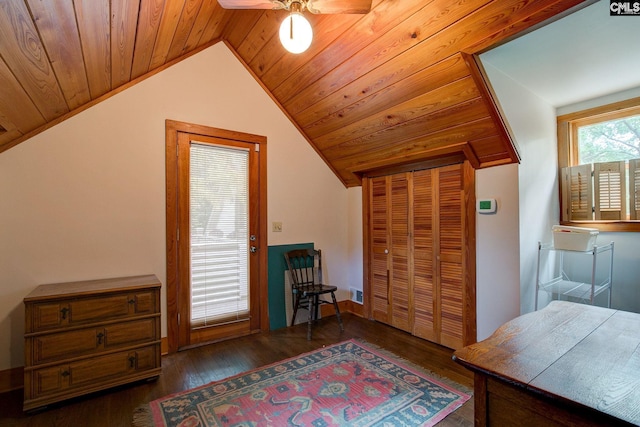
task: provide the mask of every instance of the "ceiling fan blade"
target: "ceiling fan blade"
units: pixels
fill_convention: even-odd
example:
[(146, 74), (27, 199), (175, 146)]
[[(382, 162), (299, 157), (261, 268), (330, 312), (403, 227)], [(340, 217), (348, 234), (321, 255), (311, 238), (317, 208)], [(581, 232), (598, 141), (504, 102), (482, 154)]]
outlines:
[(311, 0), (310, 2), (315, 10), (316, 9), (323, 14), (367, 14), (371, 9), (372, 0)]
[[(323, 14), (367, 14), (371, 9), (372, 0), (310, 0), (309, 5)], [(224, 9), (273, 9), (276, 5), (272, 2), (268, 0), (218, 0), (218, 2)]]
[(274, 8), (274, 3), (268, 0), (218, 0), (219, 5), (226, 9), (267, 9), (269, 10)]

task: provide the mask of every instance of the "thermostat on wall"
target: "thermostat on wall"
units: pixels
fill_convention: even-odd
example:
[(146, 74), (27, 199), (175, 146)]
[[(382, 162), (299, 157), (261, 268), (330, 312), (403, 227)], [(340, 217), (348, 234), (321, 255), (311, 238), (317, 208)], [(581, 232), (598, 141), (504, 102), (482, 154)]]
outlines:
[(482, 199), (477, 201), (477, 207), (478, 213), (483, 214), (491, 214), (496, 212), (497, 210), (497, 203), (495, 199)]

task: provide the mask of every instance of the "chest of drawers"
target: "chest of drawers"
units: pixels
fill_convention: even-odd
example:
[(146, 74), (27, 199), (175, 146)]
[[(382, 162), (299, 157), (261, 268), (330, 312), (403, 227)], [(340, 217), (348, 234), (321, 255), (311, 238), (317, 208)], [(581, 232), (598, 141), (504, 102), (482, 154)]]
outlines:
[(42, 285), (25, 297), (25, 357), (24, 380), (24, 411), (74, 397), (135, 381), (157, 377), (161, 370), (160, 281), (153, 275)]

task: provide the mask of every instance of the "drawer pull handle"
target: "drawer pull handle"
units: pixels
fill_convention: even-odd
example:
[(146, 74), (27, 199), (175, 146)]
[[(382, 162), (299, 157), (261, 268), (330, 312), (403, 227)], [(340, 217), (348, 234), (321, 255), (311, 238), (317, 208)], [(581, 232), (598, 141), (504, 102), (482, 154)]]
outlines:
[(62, 372), (61, 375), (66, 378), (67, 377), (71, 374), (68, 372), (70, 371), (66, 370)]
[(96, 335), (97, 340), (97, 344), (100, 345), (103, 343), (103, 339), (105, 335), (104, 334), (103, 332), (101, 332)]
[(135, 366), (136, 357), (134, 356), (130, 356), (128, 359), (130, 364), (129, 368), (134, 368)]
[(134, 302), (136, 302), (134, 298), (132, 298), (128, 300), (128, 303), (132, 305), (136, 303)]
[(60, 311), (63, 320), (66, 320), (67, 316), (67, 314), (69, 311), (70, 310), (66, 307), (65, 307), (60, 310)]

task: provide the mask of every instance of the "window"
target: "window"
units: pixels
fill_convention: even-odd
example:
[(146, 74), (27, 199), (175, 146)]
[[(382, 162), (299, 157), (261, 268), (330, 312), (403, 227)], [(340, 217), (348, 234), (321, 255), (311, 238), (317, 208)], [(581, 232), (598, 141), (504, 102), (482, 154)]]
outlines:
[(560, 172), (561, 223), (594, 227), (606, 231), (640, 231), (640, 97), (629, 100), (558, 117), (558, 157)]
[(192, 142), (190, 148), (190, 206), (191, 250), (190, 254), (191, 266), (191, 327), (195, 328), (246, 319), (249, 317), (248, 251), (249, 233), (248, 215), (249, 199), (249, 150)]

